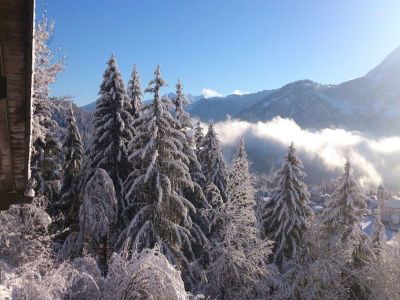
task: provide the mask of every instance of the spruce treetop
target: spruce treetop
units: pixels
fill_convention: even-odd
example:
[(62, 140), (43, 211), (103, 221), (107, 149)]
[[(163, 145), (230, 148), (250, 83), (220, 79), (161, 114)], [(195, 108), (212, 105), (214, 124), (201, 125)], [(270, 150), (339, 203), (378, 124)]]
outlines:
[(201, 126), (200, 121), (198, 121), (195, 128), (195, 139), (196, 149), (197, 151), (200, 150), (203, 138), (204, 138), (204, 134)]
[(145, 90), (145, 93), (152, 93), (154, 98), (154, 103), (156, 103), (161, 100), (160, 98), (160, 94), (159, 94), (161, 87), (166, 86), (167, 86), (167, 82), (163, 79), (161, 73), (161, 68), (158, 64), (154, 72), (154, 78), (149, 82), (148, 86)]
[(131, 126), (133, 119), (129, 111), (131, 107), (129, 99), (126, 93), (124, 82), (117, 66), (116, 58), (113, 54), (108, 61), (106, 69), (103, 75), (103, 80), (100, 86), (99, 97), (96, 103), (96, 108), (92, 122), (94, 130), (89, 156), (91, 167), (88, 173), (89, 178), (96, 169), (101, 168), (105, 170), (112, 180), (115, 186), (115, 190), (119, 201), (118, 214), (119, 215), (124, 206), (123, 201), (123, 183), (129, 172), (130, 167), (127, 158), (127, 146), (132, 137), (133, 128)]
[(324, 224), (333, 230), (339, 232), (343, 232), (346, 228), (350, 228), (357, 224), (365, 213), (366, 204), (365, 197), (361, 192), (351, 172), (351, 164), (349, 160), (347, 160), (344, 167), (344, 174), (339, 178), (338, 185), (329, 202), (323, 214), (323, 220)]
[(182, 112), (185, 105), (187, 105), (189, 102), (188, 98), (186, 96), (183, 92), (183, 85), (178, 78), (178, 81), (175, 87), (176, 87), (176, 96), (174, 100), (174, 103), (176, 107), (177, 112)]
[(139, 73), (137, 69), (136, 65), (134, 65), (131, 75), (131, 78), (128, 84), (127, 93), (129, 98), (130, 98), (132, 110), (131, 111), (132, 116), (135, 118), (139, 117), (142, 107), (142, 101), (143, 93), (142, 93), (140, 80)]
[(224, 201), (227, 201), (227, 189), (226, 191), (227, 183), (227, 168), (221, 152), (219, 141), (215, 132), (213, 124), (210, 124), (208, 128), (208, 132), (202, 140), (201, 146), (198, 155), (202, 170), (208, 182), (213, 182), (218, 188)]

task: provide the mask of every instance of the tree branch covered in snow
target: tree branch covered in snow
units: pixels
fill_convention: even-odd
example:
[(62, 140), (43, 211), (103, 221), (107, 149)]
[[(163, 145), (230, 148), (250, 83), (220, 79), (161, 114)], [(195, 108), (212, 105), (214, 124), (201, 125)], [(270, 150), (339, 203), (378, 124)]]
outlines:
[(48, 228), (51, 222), (50, 216), (45, 212), (44, 208), (33, 204), (25, 205), (13, 205), (6, 211), (0, 211), (0, 259), (4, 259), (10, 264), (17, 267), (29, 268), (31, 264), (37, 265), (42, 271), (48, 267), (51, 262), (50, 236), (48, 234)]
[(158, 248), (153, 249), (145, 249), (140, 253), (134, 254), (129, 261), (126, 260), (118, 254), (114, 254), (111, 260), (104, 290), (104, 299), (160, 299), (183, 300), (188, 299), (180, 273), (172, 266)]

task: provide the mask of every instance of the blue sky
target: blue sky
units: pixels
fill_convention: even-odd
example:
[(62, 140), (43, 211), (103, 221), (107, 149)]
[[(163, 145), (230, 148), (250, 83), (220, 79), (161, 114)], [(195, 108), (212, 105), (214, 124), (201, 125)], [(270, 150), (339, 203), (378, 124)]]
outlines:
[(106, 62), (111, 54), (115, 53), (123, 78), (128, 81), (133, 63), (137, 64), (144, 86), (150, 80), (155, 66), (161, 64), (163, 73), (170, 86), (164, 92), (172, 91), (178, 77), (184, 83), (186, 93), (198, 95), (205, 89), (214, 90), (223, 95), (231, 94), (236, 90), (243, 92), (252, 92), (279, 87), (289, 82), (301, 79), (309, 79), (324, 83), (338, 83), (363, 75), (384, 59), (391, 51), (400, 46), (400, 0), (342, 0), (332, 1), (310, 0), (281, 0), (277, 1), (257, 0), (109, 0), (37, 0), (37, 18), (46, 8), (48, 17), (55, 20), (56, 24), (52, 47), (60, 47), (67, 55), (67, 68), (51, 88), (53, 95), (72, 95), (78, 104), (82, 105), (96, 100)]

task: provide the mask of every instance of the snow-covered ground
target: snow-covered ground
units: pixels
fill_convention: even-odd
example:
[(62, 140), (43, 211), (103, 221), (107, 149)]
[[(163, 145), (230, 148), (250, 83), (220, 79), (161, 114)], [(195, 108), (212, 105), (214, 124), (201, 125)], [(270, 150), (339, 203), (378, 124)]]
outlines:
[(12, 299), (11, 297), (12, 291), (11, 287), (8, 283), (15, 278), (14, 268), (1, 259), (0, 261), (0, 298), (1, 300), (5, 300)]

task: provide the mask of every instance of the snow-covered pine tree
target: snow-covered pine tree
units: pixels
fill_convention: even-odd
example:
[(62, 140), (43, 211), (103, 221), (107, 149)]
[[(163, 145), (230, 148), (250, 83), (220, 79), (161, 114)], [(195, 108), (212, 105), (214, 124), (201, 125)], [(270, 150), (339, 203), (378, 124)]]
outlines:
[(178, 82), (175, 87), (176, 87), (176, 96), (173, 102), (175, 106), (175, 114), (176, 118), (180, 121), (182, 128), (189, 129), (193, 129), (193, 124), (192, 126), (193, 121), (189, 114), (185, 111), (184, 106), (186, 106), (189, 102), (188, 98), (186, 96), (183, 92), (183, 86), (179, 80), (178, 81)]
[(210, 206), (210, 209), (204, 211), (204, 216), (205, 214), (207, 225), (207, 229), (203, 232), (206, 232), (207, 237), (210, 238), (213, 234), (221, 225), (222, 221), (219, 215), (220, 211), (219, 209), (223, 206), (224, 202), (222, 198), (219, 190), (217, 186), (212, 182), (208, 182), (204, 189), (204, 194)]
[(115, 57), (113, 54), (107, 63), (107, 66), (103, 76), (103, 81), (100, 86), (99, 97), (96, 103), (96, 108), (93, 119), (93, 127), (94, 131), (91, 144), (89, 156), (91, 172), (88, 172), (86, 182), (90, 177), (95, 169), (102, 168), (107, 172), (113, 181), (118, 201), (118, 209), (117, 214), (119, 219), (121, 213), (124, 207), (124, 196), (123, 183), (130, 171), (126, 146), (132, 137), (132, 130), (131, 126), (133, 119), (129, 111), (131, 106), (125, 88), (121, 75), (118, 69)]
[(212, 246), (210, 254), (210, 263), (207, 269), (208, 283), (206, 287), (207, 294), (216, 299), (264, 299), (268, 297), (270, 268), (268, 264), (268, 257), (271, 253), (271, 241), (267, 239), (262, 239), (261, 234), (256, 227), (256, 221), (254, 208), (255, 204), (254, 190), (251, 183), (247, 159), (243, 139), (229, 177), (232, 183), (228, 184), (231, 188), (228, 193), (230, 199), (215, 211), (211, 225), (215, 227), (211, 238)]
[(37, 195), (45, 195), (51, 203), (54, 199), (59, 188), (60, 172), (60, 162), (61, 144), (58, 140), (55, 134), (58, 125), (52, 118), (53, 105), (49, 98), (49, 85), (55, 82), (57, 76), (64, 68), (64, 62), (63, 58), (57, 59), (51, 51), (49, 45), (54, 29), (54, 22), (49, 22), (44, 15), (42, 19), (35, 27), (34, 42), (34, 49), (35, 57), (34, 62), (32, 103), (32, 138), (31, 167), (33, 184)]
[(370, 293), (368, 285), (364, 282), (360, 281), (358, 274), (360, 270), (364, 267), (366, 263), (374, 258), (374, 254), (369, 245), (370, 244), (368, 236), (361, 230), (360, 223), (362, 217), (366, 212), (366, 198), (360, 190), (354, 178), (351, 173), (351, 165), (348, 159), (345, 164), (344, 173), (337, 181), (337, 187), (322, 215), (322, 228), (333, 247), (339, 244), (348, 253), (347, 264), (348, 268), (343, 272), (342, 276), (347, 278), (346, 283), (348, 289), (351, 297), (360, 298), (367, 297)]
[(204, 137), (203, 131), (201, 126), (200, 121), (198, 121), (195, 128), (195, 141), (197, 153), (199, 151), (201, 147), (202, 141)]
[(387, 238), (384, 225), (382, 222), (380, 209), (378, 208), (376, 212), (376, 218), (374, 223), (371, 237), (372, 247), (373, 250), (376, 256), (379, 258), (382, 251), (386, 246), (386, 242)]
[(175, 106), (175, 116), (178, 121), (177, 123), (177, 127), (184, 135), (187, 143), (183, 143), (183, 151), (189, 159), (189, 170), (193, 181), (199, 185), (195, 187), (196, 192), (199, 188), (199, 193), (198, 197), (204, 198), (200, 185), (204, 184), (205, 180), (205, 177), (202, 173), (201, 166), (196, 155), (195, 150), (196, 144), (195, 144), (193, 128), (193, 120), (188, 112), (185, 111), (184, 107), (189, 101), (186, 96), (183, 92), (183, 85), (178, 81), (176, 88), (176, 96), (173, 102)]
[[(240, 141), (238, 152), (229, 175), (227, 187), (227, 192), (229, 201), (238, 201), (242, 202), (245, 200), (250, 201), (252, 205), (255, 204), (255, 190), (251, 183), (251, 179), (249, 171), (249, 165), (245, 148), (244, 140), (243, 137)], [(242, 206), (245, 203), (241, 203)]]
[(191, 233), (194, 235), (201, 234), (201, 236), (197, 236), (197, 241), (202, 241), (200, 245), (196, 245), (193, 249), (197, 257), (201, 257), (203, 253), (203, 249), (202, 245), (205, 240), (203, 232), (206, 232), (208, 228), (208, 222), (202, 213), (204, 209), (209, 209), (210, 206), (203, 192), (202, 186), (205, 184), (205, 177), (202, 173), (201, 166), (197, 158), (195, 150), (196, 145), (194, 139), (193, 120), (188, 112), (186, 112), (184, 106), (189, 103), (189, 101), (183, 91), (183, 86), (179, 80), (176, 86), (176, 96), (173, 102), (175, 106), (175, 116), (178, 121), (177, 124), (179, 130), (184, 134), (185, 140), (182, 151), (187, 157), (189, 161), (188, 168), (189, 166), (189, 172), (193, 183), (193, 187), (184, 187), (182, 190), (183, 196), (191, 202), (196, 209), (196, 213), (190, 212), (191, 217), (193, 221), (193, 225), (192, 229), (196, 229)]
[(188, 112), (185, 111), (184, 107), (189, 101), (186, 96), (183, 92), (183, 85), (178, 81), (176, 88), (176, 98), (174, 99), (175, 111), (175, 115), (179, 123), (179, 127), (182, 132), (186, 138), (186, 143), (183, 144), (184, 148), (183, 151), (187, 156), (189, 160), (189, 170), (193, 181), (195, 185), (193, 193), (196, 194), (191, 198), (196, 198), (199, 203), (195, 204), (197, 208), (208, 208), (208, 204), (205, 198), (201, 187), (205, 182), (205, 177), (202, 173), (201, 166), (198, 160), (195, 149), (196, 145), (194, 138), (193, 120)]
[(64, 219), (66, 219), (66, 225), (72, 225), (77, 219), (77, 212), (79, 208), (78, 200), (77, 181), (78, 175), (80, 174), (82, 167), (82, 163), (83, 149), (80, 135), (73, 112), (72, 107), (70, 105), (69, 115), (67, 119), (68, 128), (66, 137), (62, 147), (64, 154), (63, 176), (61, 189), (60, 190), (60, 199), (57, 205), (62, 211)]
[(346, 261), (347, 254), (345, 250), (342, 246), (337, 244), (331, 245), (324, 234), (319, 221), (315, 218), (310, 218), (311, 224), (303, 236), (303, 241), (301, 249), (294, 258), (288, 261), (281, 271), (281, 276), (282, 282), (279, 286), (276, 296), (277, 299), (322, 299), (327, 300), (348, 299), (348, 290), (344, 283), (342, 275), (343, 270), (348, 271), (347, 260)]
[(116, 221), (117, 201), (113, 183), (110, 177), (106, 171), (102, 169), (97, 169), (86, 185), (79, 214), (79, 221), (80, 233), (83, 242), (82, 246), (84, 254), (89, 254), (96, 258), (98, 264), (104, 275), (107, 273), (108, 263), (114, 248), (111, 242), (111, 238), (114, 233)]
[(358, 274), (365, 276), (361, 279), (368, 284), (369, 289), (371, 292), (368, 299), (400, 299), (400, 282), (398, 279), (400, 276), (400, 246), (399, 235), (395, 235), (391, 241), (391, 245), (384, 247), (376, 260), (371, 263), (367, 263), (366, 267)]
[(366, 204), (365, 197), (359, 189), (355, 180), (351, 173), (351, 165), (349, 161), (346, 161), (344, 169), (344, 173), (338, 180), (336, 189), (322, 214), (322, 219), (325, 229), (324, 229), (330, 236), (339, 235), (343, 241), (349, 237), (353, 231), (354, 227), (358, 225), (362, 217), (366, 212)]
[(306, 185), (302, 180), (305, 176), (303, 169), (303, 164), (296, 154), (293, 142), (289, 148), (288, 154), (285, 156), (283, 164), (281, 168), (276, 175), (275, 186), (270, 199), (265, 205), (262, 215), (262, 229), (264, 236), (268, 236), (275, 241), (274, 256), (273, 260), (280, 268), (285, 260), (293, 258), (296, 254), (301, 244), (305, 230), (308, 226), (309, 218), (312, 214), (312, 210), (309, 206), (309, 193)]
[(198, 157), (200, 162), (203, 173), (205, 175), (207, 182), (212, 182), (217, 186), (225, 203), (227, 200), (227, 168), (221, 152), (220, 145), (217, 135), (212, 124), (210, 124), (207, 133), (203, 139), (201, 144), (201, 148), (198, 153)]
[(127, 93), (131, 103), (131, 110), (130, 112), (133, 118), (137, 118), (140, 116), (142, 108), (142, 98), (143, 94), (142, 93), (140, 80), (139, 73), (136, 67), (136, 65), (134, 65), (130, 80), (128, 84), (127, 91)]
[(120, 235), (116, 245), (125, 250), (140, 251), (145, 248), (152, 248), (156, 243), (160, 243), (162, 253), (174, 264), (182, 265), (186, 271), (194, 257), (193, 253), (185, 257), (182, 252), (183, 247), (191, 252), (193, 241), (202, 238), (200, 231), (194, 238), (191, 233), (195, 229), (188, 211), (196, 212), (195, 208), (191, 202), (183, 196), (182, 189), (186, 187), (194, 188), (188, 166), (190, 162), (187, 156), (183, 151), (186, 137), (179, 129), (179, 123), (170, 113), (171, 102), (167, 98), (160, 99), (160, 88), (166, 85), (158, 66), (154, 73), (155, 77), (150, 82), (146, 92), (153, 93), (153, 103), (146, 108), (146, 112), (135, 121), (140, 124), (130, 144), (130, 154), (129, 159), (134, 167), (125, 182), (126, 198), (127, 207), (124, 213), (129, 221), (127, 227)]

